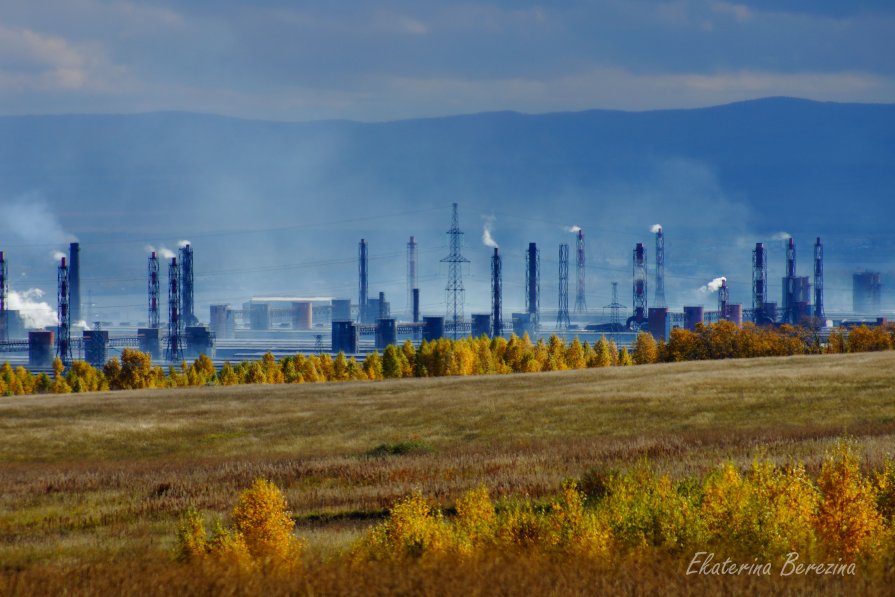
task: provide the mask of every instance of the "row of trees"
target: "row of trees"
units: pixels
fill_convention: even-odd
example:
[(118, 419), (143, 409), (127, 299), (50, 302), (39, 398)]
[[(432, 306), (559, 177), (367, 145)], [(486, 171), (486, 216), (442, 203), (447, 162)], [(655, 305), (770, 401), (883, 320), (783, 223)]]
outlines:
[(278, 360), (269, 352), (259, 360), (235, 364), (225, 363), (218, 371), (207, 356), (202, 355), (190, 364), (185, 362), (167, 369), (153, 365), (149, 354), (126, 348), (99, 370), (84, 362), (76, 361), (67, 369), (56, 359), (52, 377), (47, 373), (33, 374), (23, 367), (12, 368), (8, 363), (0, 366), (0, 395), (18, 395), (214, 385), (305, 383), (338, 381), (521, 373), (696, 360), (889, 350), (895, 346), (895, 326), (859, 327), (848, 332), (835, 330), (825, 343), (810, 329), (798, 327), (762, 328), (747, 323), (740, 329), (730, 322), (723, 321), (715, 324), (697, 326), (696, 332), (675, 328), (667, 341), (656, 342), (649, 333), (637, 335), (632, 352), (603, 337), (593, 344), (581, 343), (577, 337), (567, 344), (557, 336), (532, 342), (529, 337), (441, 339), (423, 342), (417, 348), (408, 340), (402, 346), (389, 345), (382, 354), (373, 351), (361, 362), (340, 352), (334, 358), (328, 354), (288, 356)]

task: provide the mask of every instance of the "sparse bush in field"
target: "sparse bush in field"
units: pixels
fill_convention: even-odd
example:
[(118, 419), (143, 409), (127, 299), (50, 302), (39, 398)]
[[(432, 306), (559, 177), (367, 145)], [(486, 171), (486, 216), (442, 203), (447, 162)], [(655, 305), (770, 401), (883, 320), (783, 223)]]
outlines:
[(533, 548), (546, 545), (550, 530), (543, 515), (536, 511), (531, 500), (511, 500), (499, 515), (496, 533), (497, 544), (510, 547), (523, 548)]
[(205, 557), (213, 557), (218, 560), (243, 567), (257, 565), (268, 567), (290, 567), (296, 565), (303, 545), (293, 534), (294, 524), (281, 491), (271, 482), (258, 478), (250, 488), (242, 492), (232, 514), (233, 529), (226, 529), (216, 520), (210, 539), (201, 515), (194, 509), (189, 509), (184, 516), (178, 529), (175, 556), (177, 560), (186, 562)]
[(465, 493), (456, 503), (457, 516), (456, 521), (456, 535), (462, 550), (467, 551), (491, 544), (494, 539), (497, 519), (494, 506), (490, 498), (487, 487), (482, 485)]
[(854, 446), (843, 440), (838, 442), (824, 460), (818, 482), (822, 497), (817, 520), (817, 530), (828, 546), (837, 551), (850, 555), (872, 551), (882, 539), (883, 519), (877, 508), (877, 493), (871, 482), (863, 477), (860, 471), (860, 464)]
[(585, 508), (585, 495), (579, 490), (576, 481), (565, 481), (559, 498), (552, 502), (548, 518), (550, 533), (549, 544), (568, 553), (595, 557), (607, 555), (610, 549), (611, 537), (611, 530), (605, 519), (599, 518), (596, 513)]
[(415, 492), (396, 503), (390, 511), (389, 518), (369, 531), (355, 548), (355, 554), (366, 559), (382, 559), (418, 557), (428, 553), (445, 553), (452, 550), (455, 544), (451, 531), (444, 521), (441, 511), (431, 506), (419, 492)]

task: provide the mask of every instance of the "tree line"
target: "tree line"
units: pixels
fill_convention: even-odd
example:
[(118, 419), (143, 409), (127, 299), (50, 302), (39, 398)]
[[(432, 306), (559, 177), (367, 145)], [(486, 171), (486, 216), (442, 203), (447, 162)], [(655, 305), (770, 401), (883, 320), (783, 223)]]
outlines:
[(455, 340), (444, 338), (423, 342), (417, 347), (409, 340), (400, 345), (388, 345), (381, 355), (374, 351), (360, 361), (341, 352), (334, 357), (327, 353), (307, 355), (299, 354), (278, 359), (269, 352), (257, 360), (233, 364), (226, 362), (218, 370), (207, 356), (201, 355), (192, 362), (164, 368), (153, 364), (149, 354), (127, 348), (98, 369), (82, 361), (75, 361), (66, 369), (58, 358), (54, 362), (53, 373), (32, 373), (24, 367), (0, 366), (0, 395), (20, 395), (216, 385), (306, 383), (522, 373), (699, 360), (890, 350), (895, 346), (895, 325), (834, 330), (825, 341), (811, 328), (784, 325), (777, 328), (761, 327), (748, 323), (740, 328), (730, 322), (722, 321), (714, 324), (698, 324), (695, 331), (678, 328), (672, 329), (667, 341), (657, 341), (648, 333), (639, 333), (630, 351), (603, 337), (591, 344), (576, 337), (568, 344), (556, 335), (534, 342), (527, 336), (462, 338)]

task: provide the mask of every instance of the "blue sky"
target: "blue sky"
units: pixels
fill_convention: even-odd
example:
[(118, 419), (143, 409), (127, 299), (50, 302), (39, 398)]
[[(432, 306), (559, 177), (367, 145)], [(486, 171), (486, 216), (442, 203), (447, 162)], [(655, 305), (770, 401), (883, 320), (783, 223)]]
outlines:
[(605, 108), (635, 110), (702, 106), (766, 96), (785, 95), (832, 101), (895, 102), (895, 1), (795, 0), (665, 0), (433, 2), (421, 0), (312, 2), (276, 0), (262, 1), (0, 0), (0, 114), (184, 110), (283, 120), (343, 118), (371, 121), (496, 110), (538, 112)]

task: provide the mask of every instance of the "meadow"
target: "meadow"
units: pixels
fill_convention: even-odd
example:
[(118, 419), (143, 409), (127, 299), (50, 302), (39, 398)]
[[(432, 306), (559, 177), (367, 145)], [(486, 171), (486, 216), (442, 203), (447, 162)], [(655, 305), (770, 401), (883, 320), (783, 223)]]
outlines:
[[(628, 554), (625, 558), (582, 559), (572, 562), (533, 553), (405, 562), (353, 562), (341, 555), (373, 525), (381, 523), (394, 503), (417, 489), (450, 516), (463, 493), (485, 483), (496, 501), (519, 498), (546, 502), (561, 492), (564, 479), (577, 479), (584, 490), (611, 471), (626, 471), (643, 461), (672, 479), (706, 476), (725, 462), (746, 471), (756, 457), (781, 465), (801, 461), (810, 477), (819, 475), (823, 456), (840, 437), (852, 438), (867, 472), (880, 469), (895, 449), (895, 352), (884, 352), (672, 363), (523, 374), (288, 385), (246, 385), (7, 397), (0, 398), (0, 588), (10, 594), (57, 594), (64, 586), (80, 594), (354, 593), (359, 594), (543, 593), (580, 594), (602, 591), (640, 593), (654, 590), (682, 594), (741, 592), (874, 594), (895, 579), (892, 557), (852, 578), (727, 578), (686, 576), (692, 554)], [(283, 490), (305, 548), (302, 569), (285, 579), (173, 562), (178, 523), (189, 507), (227, 522), (238, 495), (258, 478), (269, 479)]]

